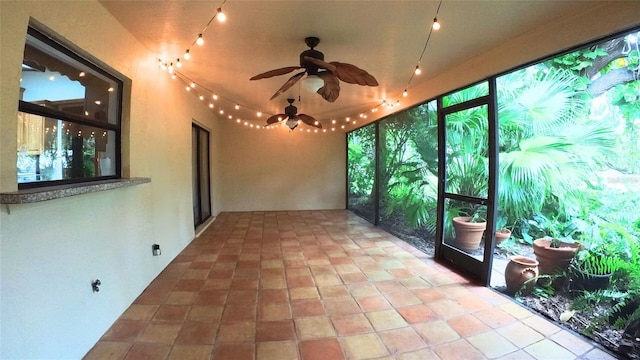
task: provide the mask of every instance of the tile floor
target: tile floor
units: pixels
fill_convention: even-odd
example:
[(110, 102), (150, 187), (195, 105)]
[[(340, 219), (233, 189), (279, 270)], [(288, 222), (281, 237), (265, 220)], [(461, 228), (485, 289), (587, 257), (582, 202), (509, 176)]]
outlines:
[(612, 359), (609, 355), (586, 341), (534, 314), (487, 288), (474, 284), (405, 243), (366, 222), (349, 211), (321, 211), (222, 213), (203, 234), (192, 242), (149, 286), (121, 316), (87, 355), (84, 359), (183, 359), (278, 360), (297, 359), (312, 360), (367, 359)]

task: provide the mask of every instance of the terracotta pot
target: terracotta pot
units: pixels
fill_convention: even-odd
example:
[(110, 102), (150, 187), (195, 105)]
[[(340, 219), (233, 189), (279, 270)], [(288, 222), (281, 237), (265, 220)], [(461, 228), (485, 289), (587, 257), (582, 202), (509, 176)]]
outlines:
[(523, 294), (530, 292), (533, 287), (538, 276), (538, 266), (539, 264), (537, 260), (523, 256), (511, 256), (510, 260), (505, 269), (505, 279), (507, 287), (507, 290), (511, 295), (522, 289)]
[(496, 241), (496, 245), (500, 244), (502, 242), (507, 239), (511, 236), (511, 231), (507, 229), (502, 229), (504, 230), (496, 231), (495, 236)]
[(483, 234), (486, 228), (486, 222), (473, 223), (468, 221), (472, 219), (472, 217), (455, 217), (452, 219), (455, 232), (454, 246), (468, 253), (472, 253), (476, 251), (482, 239)]
[(567, 270), (572, 260), (579, 249), (580, 245), (578, 242), (570, 243), (561, 242), (559, 248), (552, 248), (550, 239), (546, 238), (541, 238), (533, 241), (533, 249), (539, 264), (539, 270), (540, 274), (552, 274), (562, 272)]

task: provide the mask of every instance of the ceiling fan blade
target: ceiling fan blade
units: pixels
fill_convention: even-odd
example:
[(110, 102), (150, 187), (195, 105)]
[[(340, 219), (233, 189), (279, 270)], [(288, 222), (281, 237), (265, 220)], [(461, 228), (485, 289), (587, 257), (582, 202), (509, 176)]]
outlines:
[(318, 75), (324, 82), (324, 86), (317, 91), (323, 98), (329, 102), (333, 102), (339, 97), (340, 87), (338, 78), (329, 72), (319, 72)]
[(304, 59), (322, 68), (326, 69), (330, 71), (335, 71), (335, 66), (330, 63), (311, 57), (305, 55)]
[(379, 85), (376, 79), (370, 74), (366, 70), (361, 69), (354, 65), (346, 63), (335, 62), (331, 62), (335, 70), (331, 70), (339, 79), (345, 82), (353, 84), (373, 86), (377, 86)]
[(302, 120), (305, 124), (318, 128), (322, 128), (322, 126), (317, 120), (310, 116), (305, 114), (298, 114), (298, 118)]
[(278, 122), (281, 121), (287, 117), (285, 114), (277, 114), (272, 116), (267, 119), (267, 125), (270, 125)]
[(255, 80), (273, 77), (273, 76), (277, 76), (286, 74), (298, 69), (302, 68), (298, 66), (289, 66), (291, 67), (286, 67), (272, 70), (259, 74), (249, 79), (251, 80)]
[(270, 99), (271, 100), (288, 90), (290, 88), (303, 77), (306, 71), (303, 71), (293, 76), (286, 81), (281, 87)]

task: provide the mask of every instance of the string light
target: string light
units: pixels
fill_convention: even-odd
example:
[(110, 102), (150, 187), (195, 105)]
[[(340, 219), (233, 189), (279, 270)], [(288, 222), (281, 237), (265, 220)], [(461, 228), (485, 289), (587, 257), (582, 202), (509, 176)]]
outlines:
[(404, 90), (402, 95), (404, 96), (402, 97), (407, 97), (408, 95), (408, 93), (406, 89)]
[(419, 66), (420, 65), (416, 65), (416, 66), (414, 71), (415, 75), (420, 75), (422, 71), (421, 70)]
[(432, 26), (433, 30), (437, 30), (436, 31), (440, 29), (441, 27), (440, 23), (438, 21), (437, 17), (434, 17), (433, 24)]
[(189, 60), (191, 57), (190, 53), (189, 51), (191, 50), (187, 49), (186, 50), (183, 56), (183, 57), (185, 60)]
[(195, 42), (196, 45), (201, 46), (204, 44), (204, 41), (202, 33), (200, 33), (196, 41)]
[(222, 11), (222, 8), (219, 8), (216, 10), (217, 12), (216, 16), (219, 22), (225, 22), (226, 20), (226, 13), (225, 15)]
[(180, 68), (182, 67), (182, 63), (181, 63), (179, 58), (177, 58), (176, 61), (176, 68)]

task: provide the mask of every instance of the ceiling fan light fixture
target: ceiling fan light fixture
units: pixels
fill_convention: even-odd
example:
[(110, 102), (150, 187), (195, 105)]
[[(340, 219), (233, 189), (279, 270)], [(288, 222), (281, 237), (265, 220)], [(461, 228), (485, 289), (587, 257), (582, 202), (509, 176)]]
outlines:
[(298, 125), (298, 121), (295, 120), (291, 118), (290, 118), (286, 121), (286, 125), (292, 130), (294, 130)]
[(307, 75), (302, 81), (302, 86), (307, 90), (310, 92), (314, 93), (324, 86), (324, 80), (318, 76), (316, 75)]

